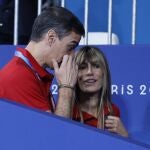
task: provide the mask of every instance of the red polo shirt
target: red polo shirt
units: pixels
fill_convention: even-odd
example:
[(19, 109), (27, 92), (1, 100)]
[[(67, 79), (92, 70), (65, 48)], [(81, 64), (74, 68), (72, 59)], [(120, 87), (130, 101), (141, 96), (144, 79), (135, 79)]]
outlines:
[[(88, 125), (95, 127), (97, 127), (98, 119), (90, 114), (86, 112), (82, 111), (83, 118), (83, 122)], [(79, 121), (80, 123), (81, 120), (79, 111), (76, 105), (74, 108), (73, 116), (73, 120)], [(116, 105), (112, 104), (113, 113), (113, 117), (114, 116), (120, 117), (120, 113), (119, 109)], [(107, 106), (105, 106), (104, 109), (104, 116), (108, 116), (109, 114), (109, 110)]]
[(17, 51), (21, 52), (23, 56), (27, 58), (30, 63), (31, 67), (21, 58), (17, 56), (14, 56), (12, 60), (0, 70), (0, 98), (5, 98), (25, 105), (30, 107), (35, 108), (46, 111), (47, 110), (52, 110), (51, 94), (49, 90), (53, 77), (54, 76), (50, 74), (44, 69), (40, 66), (28, 51), (22, 48), (18, 48)]

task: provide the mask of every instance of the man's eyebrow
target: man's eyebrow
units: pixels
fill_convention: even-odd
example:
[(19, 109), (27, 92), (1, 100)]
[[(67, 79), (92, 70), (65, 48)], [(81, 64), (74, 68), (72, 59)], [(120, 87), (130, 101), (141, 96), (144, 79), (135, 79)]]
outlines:
[(76, 41), (71, 41), (70, 43), (74, 44), (78, 44), (78, 42)]

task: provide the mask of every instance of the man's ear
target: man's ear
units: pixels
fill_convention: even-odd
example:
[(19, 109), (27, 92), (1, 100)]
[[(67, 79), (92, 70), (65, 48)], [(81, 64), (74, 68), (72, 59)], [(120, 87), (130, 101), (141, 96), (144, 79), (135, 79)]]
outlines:
[(47, 39), (50, 46), (54, 43), (57, 37), (57, 36), (56, 32), (52, 29), (50, 29), (47, 33)]

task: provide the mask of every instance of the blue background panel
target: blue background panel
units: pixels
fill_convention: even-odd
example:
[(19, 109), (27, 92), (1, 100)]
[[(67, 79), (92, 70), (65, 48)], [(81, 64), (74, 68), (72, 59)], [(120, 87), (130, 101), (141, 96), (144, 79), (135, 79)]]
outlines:
[[(107, 57), (110, 68), (112, 79), (112, 99), (115, 104), (119, 106), (121, 113), (121, 118), (129, 132), (131, 138), (137, 140), (150, 144), (150, 87), (150, 70), (149, 72), (150, 60), (149, 58), (150, 54), (150, 50), (149, 52), (150, 46), (148, 45), (138, 45), (134, 46), (130, 45), (107, 46), (99, 45), (98, 47), (102, 49), (106, 56)], [(0, 68), (5, 64), (12, 58), (15, 50), (15, 46), (9, 45), (0, 46)], [(51, 88), (54, 97), (57, 102), (58, 90), (56, 80), (55, 79)]]

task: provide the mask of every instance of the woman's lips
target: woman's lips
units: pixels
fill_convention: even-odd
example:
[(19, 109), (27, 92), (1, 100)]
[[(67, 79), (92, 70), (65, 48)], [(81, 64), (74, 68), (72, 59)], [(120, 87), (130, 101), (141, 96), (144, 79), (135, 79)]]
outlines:
[(88, 79), (84, 80), (84, 83), (87, 84), (92, 84), (96, 82), (98, 80), (94, 79)]

